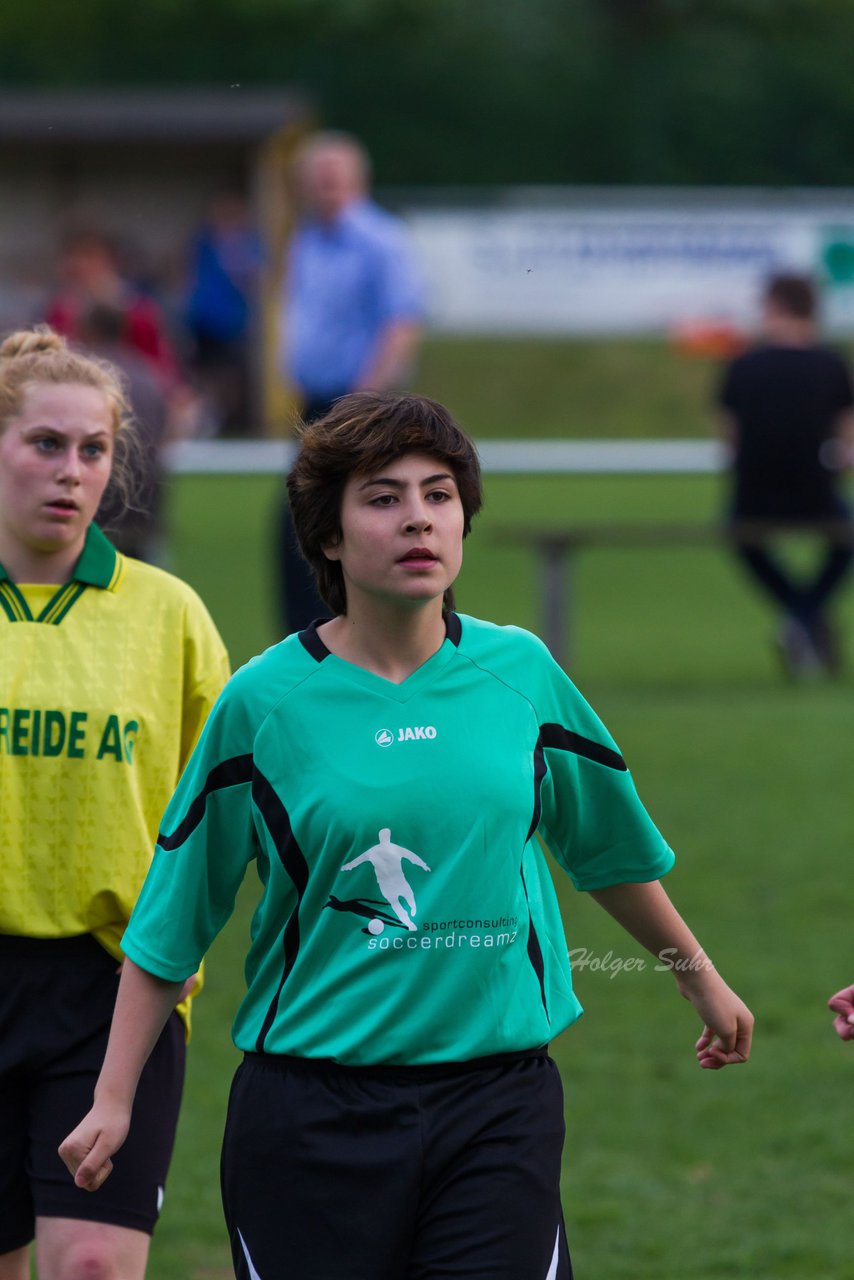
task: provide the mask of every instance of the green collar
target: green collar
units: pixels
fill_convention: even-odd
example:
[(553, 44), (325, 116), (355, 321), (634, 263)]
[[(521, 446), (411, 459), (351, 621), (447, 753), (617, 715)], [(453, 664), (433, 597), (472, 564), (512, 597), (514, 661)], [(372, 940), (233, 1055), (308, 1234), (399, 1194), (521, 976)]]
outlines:
[[(88, 528), (83, 551), (75, 567), (71, 581), (106, 589), (114, 588), (118, 583), (120, 574), (121, 558), (115, 548), (98, 526), (93, 523)], [(0, 563), (0, 581), (7, 580), (11, 581), (10, 576), (4, 566)]]
[(72, 575), (75, 581), (106, 589), (116, 586), (120, 564), (120, 556), (116, 549), (97, 525), (93, 522), (88, 529), (83, 551)]

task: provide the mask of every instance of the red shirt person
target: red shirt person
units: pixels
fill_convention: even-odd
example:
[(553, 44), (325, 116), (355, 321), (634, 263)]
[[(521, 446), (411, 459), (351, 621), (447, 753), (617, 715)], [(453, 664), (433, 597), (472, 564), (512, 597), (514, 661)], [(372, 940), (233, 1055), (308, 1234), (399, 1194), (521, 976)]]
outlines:
[(109, 239), (99, 232), (86, 230), (73, 232), (63, 242), (60, 259), (61, 288), (48, 304), (44, 318), (53, 329), (71, 340), (80, 340), (82, 321), (93, 305), (103, 305), (120, 311), (124, 319), (122, 343), (145, 358), (166, 392), (171, 391), (179, 381), (177, 361), (160, 310), (154, 301), (138, 291), (120, 273), (115, 250)]

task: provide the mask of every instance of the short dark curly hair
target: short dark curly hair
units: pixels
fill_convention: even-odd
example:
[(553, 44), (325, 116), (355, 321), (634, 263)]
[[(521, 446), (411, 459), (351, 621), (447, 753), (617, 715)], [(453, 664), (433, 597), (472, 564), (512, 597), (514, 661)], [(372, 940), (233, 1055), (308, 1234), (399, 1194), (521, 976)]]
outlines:
[[(288, 477), (287, 485), (293, 520), (301, 552), (315, 575), (319, 592), (335, 614), (346, 614), (346, 591), (340, 562), (329, 560), (323, 550), (341, 538), (341, 509), (344, 487), (351, 476), (375, 473), (388, 463), (415, 451), (439, 458), (454, 473), (464, 513), (463, 537), (469, 534), (472, 520), (481, 507), (483, 499), (479, 459), (474, 444), (443, 405), (423, 396), (393, 393), (356, 392), (338, 399), (324, 416), (301, 428), (299, 453)], [(455, 606), (451, 587), (445, 591), (444, 604), (447, 610)]]

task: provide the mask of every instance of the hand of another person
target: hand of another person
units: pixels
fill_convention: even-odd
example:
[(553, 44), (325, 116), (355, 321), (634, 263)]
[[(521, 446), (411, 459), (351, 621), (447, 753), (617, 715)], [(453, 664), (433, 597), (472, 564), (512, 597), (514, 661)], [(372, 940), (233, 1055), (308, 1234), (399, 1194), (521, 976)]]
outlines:
[(195, 971), (190, 977), (186, 979), (181, 988), (178, 997), (176, 1001), (176, 1005), (182, 1002), (196, 990), (200, 975), (199, 971)]
[(75, 1185), (85, 1190), (94, 1191), (100, 1187), (112, 1171), (113, 1166), (111, 1157), (122, 1145), (127, 1137), (130, 1121), (130, 1111), (123, 1106), (96, 1102), (81, 1122), (64, 1140), (59, 1147), (59, 1154), (74, 1178)]
[(835, 1032), (843, 1041), (854, 1040), (854, 984), (834, 994), (828, 1001), (828, 1006), (830, 1010), (837, 1014), (833, 1024)]

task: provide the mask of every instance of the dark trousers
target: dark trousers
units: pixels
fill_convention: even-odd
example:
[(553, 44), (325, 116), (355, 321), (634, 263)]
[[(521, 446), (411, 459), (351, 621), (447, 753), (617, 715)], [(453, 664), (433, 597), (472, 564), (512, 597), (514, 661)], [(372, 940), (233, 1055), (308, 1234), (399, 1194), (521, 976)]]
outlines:
[[(331, 611), (319, 595), (313, 572), (300, 553), (286, 492), (279, 506), (276, 531), (276, 555), (280, 610), (285, 633), (303, 630), (318, 618), (328, 617)], [(324, 415), (339, 396), (308, 397), (303, 407), (302, 421), (308, 423)]]
[(285, 633), (303, 630), (317, 619), (330, 616), (330, 610), (318, 593), (314, 575), (299, 549), (289, 504), (285, 495), (281, 503), (278, 515), (277, 552), (280, 606)]
[[(849, 507), (843, 499), (838, 498), (832, 510), (816, 519), (850, 523), (852, 541), (828, 542), (815, 572), (806, 578), (795, 578), (777, 555), (764, 545), (756, 545), (735, 541), (736, 554), (754, 579), (767, 594), (778, 603), (786, 614), (812, 629), (820, 622), (834, 594), (839, 588), (848, 574), (854, 561), (854, 524)], [(742, 514), (735, 517), (736, 522), (748, 519)], [(800, 517), (792, 523), (803, 523), (806, 518)]]

